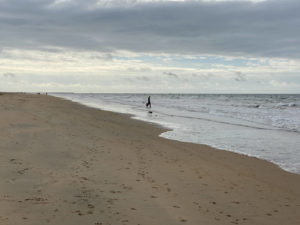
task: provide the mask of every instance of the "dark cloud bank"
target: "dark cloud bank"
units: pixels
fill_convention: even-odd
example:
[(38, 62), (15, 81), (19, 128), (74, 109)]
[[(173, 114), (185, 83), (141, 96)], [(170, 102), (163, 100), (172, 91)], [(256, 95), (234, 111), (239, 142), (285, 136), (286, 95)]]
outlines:
[(275, 57), (300, 58), (300, 0), (287, 0), (283, 1), (271, 0), (258, 3), (244, 2), (166, 2), (125, 4), (101, 4), (96, 7), (98, 1), (93, 0), (79, 1), (68, 1), (58, 5), (53, 5), (53, 0), (0, 0), (0, 28), (1, 32), (0, 47), (28, 48), (49, 50), (49, 46), (64, 47), (86, 50), (111, 51), (123, 49), (138, 52), (157, 52), (187, 54), (217, 54), (221, 55)]

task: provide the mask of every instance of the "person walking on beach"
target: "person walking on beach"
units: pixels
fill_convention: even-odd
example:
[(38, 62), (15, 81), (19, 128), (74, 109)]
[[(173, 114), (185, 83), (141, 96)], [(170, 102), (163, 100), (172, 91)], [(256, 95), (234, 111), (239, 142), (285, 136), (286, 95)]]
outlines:
[(150, 95), (148, 98), (148, 102), (146, 103), (146, 107), (148, 108), (152, 108), (151, 107)]

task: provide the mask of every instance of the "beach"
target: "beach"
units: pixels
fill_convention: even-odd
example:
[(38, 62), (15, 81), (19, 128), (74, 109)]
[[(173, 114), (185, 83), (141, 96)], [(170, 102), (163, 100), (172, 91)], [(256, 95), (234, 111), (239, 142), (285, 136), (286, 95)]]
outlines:
[(180, 142), (158, 137), (165, 130), (157, 125), (131, 119), (129, 115), (115, 113), (91, 108), (69, 101), (50, 96), (31, 94), (14, 94), (2, 93), (0, 97), (0, 158), (1, 162), (0, 179), (0, 224), (8, 225), (28, 224), (32, 225), (51, 224), (64, 225), (73, 224), (110, 225), (127, 224), (134, 225), (175, 224), (206, 225), (247, 224), (298, 225), (300, 220), (300, 175), (287, 172), (270, 162), (222, 150), (218, 150), (204, 145)]

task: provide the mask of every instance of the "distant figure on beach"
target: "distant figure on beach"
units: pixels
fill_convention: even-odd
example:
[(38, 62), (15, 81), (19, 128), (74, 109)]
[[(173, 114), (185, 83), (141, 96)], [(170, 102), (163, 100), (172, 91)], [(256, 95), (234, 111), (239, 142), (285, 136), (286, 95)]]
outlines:
[(148, 108), (152, 108), (151, 107), (150, 95), (148, 98), (148, 102), (146, 103), (146, 107)]

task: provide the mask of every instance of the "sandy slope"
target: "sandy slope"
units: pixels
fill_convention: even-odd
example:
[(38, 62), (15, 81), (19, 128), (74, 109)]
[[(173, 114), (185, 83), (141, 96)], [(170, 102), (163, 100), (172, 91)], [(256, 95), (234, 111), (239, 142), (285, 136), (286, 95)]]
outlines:
[(51, 224), (60, 225), (104, 225), (108, 224), (151, 225), (185, 224), (196, 225), (225, 224), (298, 225), (300, 220), (300, 176), (283, 171), (273, 164), (260, 160), (228, 152), (215, 150), (205, 146), (178, 142), (159, 138), (158, 134), (164, 130), (154, 126), (133, 120), (127, 116), (85, 107), (78, 104), (48, 96), (23, 94), (2, 94), (0, 101), (0, 224), (7, 225), (29, 224), (34, 225)]

